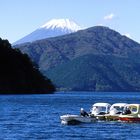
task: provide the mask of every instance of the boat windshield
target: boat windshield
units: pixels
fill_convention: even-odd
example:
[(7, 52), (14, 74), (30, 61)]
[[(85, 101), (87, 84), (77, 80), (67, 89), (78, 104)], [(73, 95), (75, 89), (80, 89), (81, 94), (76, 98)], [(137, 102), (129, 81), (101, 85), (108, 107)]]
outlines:
[(122, 112), (124, 111), (124, 107), (120, 106), (114, 106), (113, 109), (114, 107), (117, 111)]
[(138, 112), (138, 107), (136, 106), (131, 106), (129, 107), (131, 111), (131, 113), (135, 113), (134, 114)]
[(100, 112), (106, 112), (106, 107), (102, 107), (104, 106), (100, 107), (98, 108), (100, 108)]

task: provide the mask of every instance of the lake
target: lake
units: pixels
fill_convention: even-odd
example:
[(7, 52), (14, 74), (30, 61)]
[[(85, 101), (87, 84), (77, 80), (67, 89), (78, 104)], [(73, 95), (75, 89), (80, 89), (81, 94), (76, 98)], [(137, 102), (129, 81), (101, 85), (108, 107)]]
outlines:
[(134, 123), (112, 122), (96, 122), (88, 124), (84, 123), (79, 125), (62, 125), (60, 122), (60, 115), (68, 114), (79, 114), (81, 106), (88, 112), (91, 106), (91, 105), (97, 102), (107, 102), (111, 104), (118, 102), (136, 103), (140, 103), (140, 93), (110, 93), (106, 92), (106, 93), (82, 92), (70, 92), (68, 93), (58, 93), (51, 95), (1, 95), (0, 98), (0, 140), (22, 140), (26, 139), (31, 140), (37, 140), (35, 139), (43, 140), (47, 139), (52, 140), (136, 140), (140, 139), (140, 123)]

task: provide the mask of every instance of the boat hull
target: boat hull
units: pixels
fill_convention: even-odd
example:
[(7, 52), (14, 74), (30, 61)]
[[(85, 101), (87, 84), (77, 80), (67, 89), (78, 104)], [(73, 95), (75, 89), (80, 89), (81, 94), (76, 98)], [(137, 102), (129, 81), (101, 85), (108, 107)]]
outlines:
[(115, 121), (119, 120), (119, 116), (117, 115), (106, 115), (105, 118), (107, 121)]
[(106, 120), (105, 115), (97, 115), (95, 116), (97, 120), (101, 121)]
[(119, 119), (120, 121), (133, 122), (140, 122), (140, 118), (136, 118), (130, 117), (132, 118), (128, 117), (120, 117)]
[(94, 122), (96, 119), (92, 117), (87, 117), (89, 116), (85, 117), (77, 115), (71, 115), (67, 114), (67, 115), (60, 116), (61, 122), (63, 124), (68, 124), (69, 125), (70, 124), (75, 125), (73, 124), (87, 123)]

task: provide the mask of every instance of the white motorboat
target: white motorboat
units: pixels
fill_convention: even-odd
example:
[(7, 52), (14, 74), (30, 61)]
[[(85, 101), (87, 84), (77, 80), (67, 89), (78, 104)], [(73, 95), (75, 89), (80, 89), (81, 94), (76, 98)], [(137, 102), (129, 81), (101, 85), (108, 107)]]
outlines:
[(124, 110), (125, 106), (126, 108), (127, 103), (116, 103), (114, 104), (110, 107), (109, 114), (108, 114), (104, 117), (106, 117), (106, 120), (115, 121), (115, 120), (119, 120), (120, 113), (121, 114), (122, 114)]
[(67, 115), (60, 116), (61, 122), (63, 124), (73, 124), (86, 123), (94, 122), (96, 119), (95, 117), (87, 116), (83, 117), (85, 116), (75, 115), (65, 114)]
[(133, 122), (140, 122), (140, 104), (129, 104), (125, 107), (125, 111), (121, 114), (119, 115), (119, 119), (120, 121)]
[(94, 104), (93, 104), (90, 113), (91, 111), (91, 116), (95, 116), (98, 120), (105, 120), (105, 115), (109, 113), (109, 110), (111, 106), (109, 103), (96, 103)]

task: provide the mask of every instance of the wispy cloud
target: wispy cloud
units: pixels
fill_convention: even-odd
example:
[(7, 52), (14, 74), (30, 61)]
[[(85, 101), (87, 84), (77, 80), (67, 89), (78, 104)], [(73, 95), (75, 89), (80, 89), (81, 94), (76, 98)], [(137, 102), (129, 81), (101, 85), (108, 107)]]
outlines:
[(104, 19), (105, 20), (111, 20), (116, 16), (112, 13), (110, 13), (110, 14), (105, 16)]

